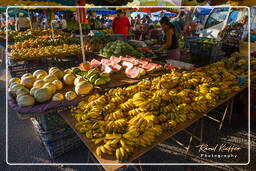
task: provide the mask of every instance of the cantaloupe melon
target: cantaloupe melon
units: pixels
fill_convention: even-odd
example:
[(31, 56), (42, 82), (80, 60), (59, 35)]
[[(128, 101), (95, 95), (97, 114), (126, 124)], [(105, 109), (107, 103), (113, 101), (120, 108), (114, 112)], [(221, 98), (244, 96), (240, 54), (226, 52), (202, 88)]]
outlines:
[(21, 95), (23, 96), (19, 96), (17, 99), (17, 104), (20, 106), (29, 106), (34, 105), (35, 101), (35, 99), (30, 95)]
[(77, 96), (75, 92), (71, 91), (68, 91), (65, 95), (66, 100), (70, 100), (68, 101), (73, 100), (77, 97)]
[(51, 83), (54, 85), (55, 85), (56, 89), (57, 90), (61, 90), (63, 87), (63, 83), (59, 80), (55, 80)]
[(60, 93), (57, 93), (53, 95), (52, 100), (53, 101), (60, 101), (64, 100), (64, 95)]
[(38, 89), (36, 92), (35, 90), (34, 96), (37, 102), (42, 103), (47, 101), (51, 99), (52, 94), (50, 89), (48, 88), (42, 88)]
[(65, 74), (63, 78), (63, 82), (67, 85), (73, 85), (74, 83), (74, 81), (76, 77), (72, 74)]

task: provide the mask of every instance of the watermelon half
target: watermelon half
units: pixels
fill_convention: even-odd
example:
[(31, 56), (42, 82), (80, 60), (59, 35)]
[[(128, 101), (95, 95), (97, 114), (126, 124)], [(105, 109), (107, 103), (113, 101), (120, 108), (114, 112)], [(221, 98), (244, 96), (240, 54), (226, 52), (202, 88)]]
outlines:
[(122, 66), (126, 69), (127, 68), (128, 69), (132, 69), (134, 65), (132, 64), (134, 63), (123, 61)]
[(132, 63), (134, 66), (139, 66), (141, 63), (137, 60), (133, 60)]
[(140, 76), (142, 76), (146, 74), (146, 70), (142, 68), (138, 67), (134, 67), (134, 69), (139, 70), (140, 74)]
[(111, 56), (110, 59), (112, 62), (112, 64), (121, 62), (121, 59), (120, 58), (115, 56)]
[(135, 60), (136, 60), (136, 58), (127, 56), (126, 57), (120, 56), (120, 60), (122, 61), (131, 62)]
[(152, 62), (152, 60), (148, 58), (142, 57), (139, 59), (142, 61), (149, 62), (147, 63)]
[(154, 63), (150, 63), (148, 64), (156, 67), (156, 70), (158, 70), (162, 69), (162, 65)]
[(95, 59), (94, 59), (90, 62), (90, 66), (95, 68), (99, 66), (100, 64), (101, 66), (101, 62)]
[(155, 66), (150, 63), (148, 64), (142, 65), (142, 68), (146, 70), (147, 72), (151, 72), (156, 70), (156, 66)]
[(101, 64), (104, 65), (111, 65), (112, 61), (111, 63), (111, 60), (107, 59), (101, 59)]
[(115, 71), (120, 71), (122, 68), (122, 66), (116, 63), (112, 65), (112, 70)]
[(150, 62), (140, 59), (138, 61), (140, 65), (145, 65), (149, 63)]
[(140, 76), (140, 72), (142, 71), (136, 68), (128, 69), (128, 67), (125, 71), (126, 76), (129, 78), (139, 78)]

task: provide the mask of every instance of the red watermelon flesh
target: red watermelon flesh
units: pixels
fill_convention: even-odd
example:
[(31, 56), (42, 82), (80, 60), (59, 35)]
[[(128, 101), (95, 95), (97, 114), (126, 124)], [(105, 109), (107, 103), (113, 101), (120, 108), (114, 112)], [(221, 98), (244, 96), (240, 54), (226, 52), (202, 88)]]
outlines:
[(138, 69), (136, 68), (128, 69), (128, 67), (125, 71), (127, 77), (130, 78), (139, 78), (140, 76), (140, 72), (142, 72)]
[(161, 69), (162, 67), (162, 65), (154, 63), (149, 63), (150, 65), (155, 66), (157, 70)]
[(123, 61), (122, 65), (126, 70), (126, 68), (130, 69), (133, 68), (134, 65), (130, 62)]
[(95, 59), (93, 59), (90, 63), (91, 67), (95, 67), (93, 68), (98, 67), (101, 63), (101, 62)]
[(133, 60), (132, 63), (134, 66), (139, 66), (141, 63), (137, 60)]
[(104, 65), (111, 65), (112, 61), (111, 63), (111, 60), (107, 59), (101, 59), (101, 64)]
[(113, 64), (112, 67), (113, 72), (114, 71), (118, 71), (121, 70), (122, 66), (116, 63), (117, 64)]
[(140, 59), (141, 61), (145, 61), (149, 63), (150, 62), (152, 62), (152, 60), (148, 58), (142, 57)]
[(125, 56), (127, 57), (120, 56), (121, 61), (124, 61), (131, 62), (135, 60), (136, 60), (136, 58), (129, 56)]
[(138, 67), (134, 67), (134, 69), (138, 70), (140, 72), (140, 76), (145, 75), (146, 74), (146, 70), (142, 68)]
[(152, 71), (156, 69), (156, 66), (155, 66), (150, 63), (148, 64), (146, 64), (142, 66), (145, 70), (149, 72), (150, 71)]
[(121, 59), (120, 58), (115, 56), (111, 56), (110, 59), (112, 62), (112, 64), (121, 62)]
[(145, 61), (141, 59), (140, 59), (137, 61), (141, 64), (139, 65), (145, 65), (149, 63), (148, 61)]

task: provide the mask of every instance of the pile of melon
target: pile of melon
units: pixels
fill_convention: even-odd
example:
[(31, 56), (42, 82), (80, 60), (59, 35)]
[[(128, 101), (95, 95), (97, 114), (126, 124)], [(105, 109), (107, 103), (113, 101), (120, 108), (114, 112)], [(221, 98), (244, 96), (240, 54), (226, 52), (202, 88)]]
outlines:
[[(16, 99), (18, 106), (30, 106), (36, 103), (43, 103), (51, 101), (73, 100), (79, 95), (85, 95), (90, 93), (93, 89), (93, 85), (88, 82), (73, 74), (71, 69), (66, 69), (68, 70), (63, 71), (56, 67), (51, 67), (48, 72), (41, 70), (36, 70), (33, 74), (29, 73), (25, 74), (20, 78), (13, 78), (9, 80), (9, 91)], [(74, 88), (74, 91), (65, 92), (63, 88), (65, 86), (70, 86)]]

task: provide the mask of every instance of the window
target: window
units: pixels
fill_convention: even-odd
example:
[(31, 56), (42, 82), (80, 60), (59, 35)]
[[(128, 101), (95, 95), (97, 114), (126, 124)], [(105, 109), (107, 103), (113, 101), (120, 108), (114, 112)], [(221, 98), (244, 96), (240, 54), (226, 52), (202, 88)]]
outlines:
[(233, 23), (237, 21), (239, 12), (241, 11), (239, 10), (232, 10), (230, 14), (228, 19), (227, 24)]
[(217, 8), (213, 9), (211, 13), (206, 22), (205, 28), (208, 28), (221, 23), (223, 22), (228, 14), (229, 8)]

